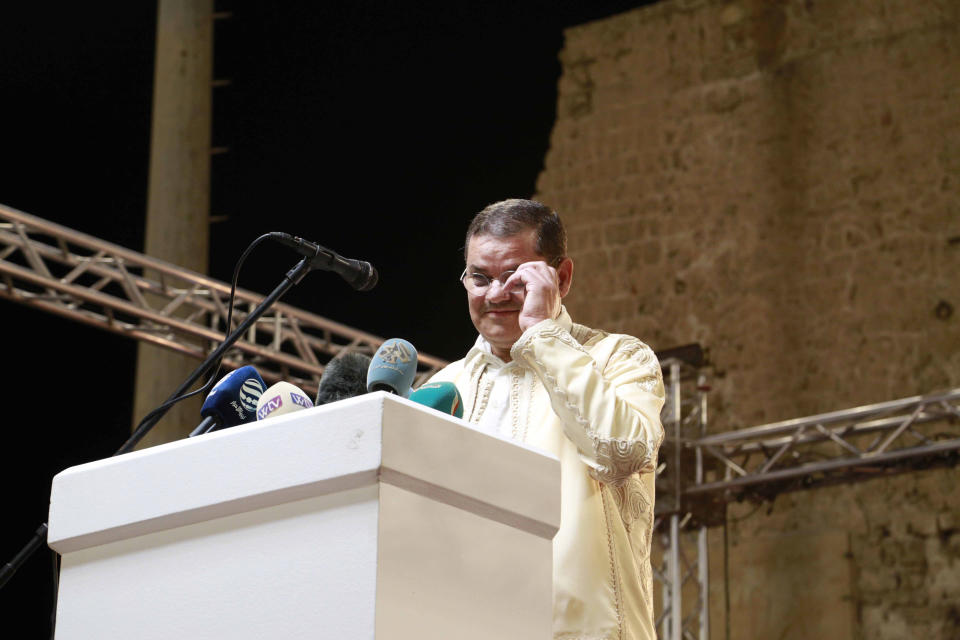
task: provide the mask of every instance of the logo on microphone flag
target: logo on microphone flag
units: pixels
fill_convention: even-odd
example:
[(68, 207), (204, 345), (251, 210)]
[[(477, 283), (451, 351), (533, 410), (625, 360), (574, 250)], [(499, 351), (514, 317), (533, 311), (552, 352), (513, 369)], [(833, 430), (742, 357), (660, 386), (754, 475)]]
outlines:
[(314, 403), (308, 398), (299, 394), (290, 392), (290, 397), (293, 403), (302, 407), (307, 408), (312, 408)]
[(252, 412), (256, 411), (257, 404), (264, 390), (265, 390), (261, 382), (255, 378), (247, 378), (241, 387), (238, 395), (242, 406), (246, 410)]
[(281, 395), (278, 395), (269, 399), (257, 412), (258, 421), (259, 420), (263, 419), (268, 415), (281, 407), (283, 403)]
[(403, 363), (407, 363), (411, 361), (412, 355), (407, 347), (401, 342), (395, 341), (391, 343), (384, 343), (381, 347), (377, 355), (384, 362), (390, 364)]

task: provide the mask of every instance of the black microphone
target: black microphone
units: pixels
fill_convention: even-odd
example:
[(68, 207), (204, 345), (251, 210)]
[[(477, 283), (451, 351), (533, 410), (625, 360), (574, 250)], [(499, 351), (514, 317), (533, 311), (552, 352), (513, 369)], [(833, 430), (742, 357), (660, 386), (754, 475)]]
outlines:
[(329, 361), (326, 365), (319, 382), (315, 405), (317, 406), (353, 397), (367, 393), (366, 381), (371, 358), (364, 354), (356, 352), (343, 352)]
[(378, 283), (378, 274), (375, 268), (368, 262), (344, 258), (336, 253), (317, 244), (304, 239), (281, 232), (272, 232), (267, 235), (281, 243), (294, 249), (303, 255), (311, 259), (311, 268), (335, 272), (345, 279), (355, 290), (366, 291), (371, 289)]

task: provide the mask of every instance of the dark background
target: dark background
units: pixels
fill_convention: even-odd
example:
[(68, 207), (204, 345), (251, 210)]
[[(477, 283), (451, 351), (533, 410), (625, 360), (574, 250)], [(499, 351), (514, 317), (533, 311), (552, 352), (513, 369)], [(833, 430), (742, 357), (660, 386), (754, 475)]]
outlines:
[[(563, 28), (649, 3), (606, 0), (578, 2), (440, 4), (358, 1), (338, 3), (217, 3), (233, 17), (215, 23), (214, 78), (229, 78), (231, 85), (214, 89), (213, 144), (231, 150), (212, 159), (211, 215), (210, 275), (228, 282), (239, 254), (258, 234), (281, 230), (311, 239), (350, 257), (368, 260), (380, 270), (381, 282), (372, 292), (356, 293), (332, 274), (312, 273), (283, 301), (383, 337), (406, 337), (421, 351), (449, 359), (459, 358), (475, 337), (457, 278), (461, 270), (463, 234), (471, 216), (491, 201), (533, 195), (555, 116)], [(142, 252), (147, 187), (156, 13), (154, 2), (7, 4), (0, 12), (0, 203)], [(136, 345), (133, 341), (4, 300), (0, 300), (4, 345), (1, 379), (8, 398), (5, 424), (8, 441), (1, 479), (9, 509), (0, 533), (0, 562), (8, 562), (46, 518), (51, 476), (68, 467), (111, 455), (130, 434)], [(53, 603), (50, 553), (42, 548), (0, 592), (0, 619), (23, 630), (16, 637), (47, 637)], [(297, 259), (280, 248), (266, 247), (247, 260), (239, 286), (268, 294)]]

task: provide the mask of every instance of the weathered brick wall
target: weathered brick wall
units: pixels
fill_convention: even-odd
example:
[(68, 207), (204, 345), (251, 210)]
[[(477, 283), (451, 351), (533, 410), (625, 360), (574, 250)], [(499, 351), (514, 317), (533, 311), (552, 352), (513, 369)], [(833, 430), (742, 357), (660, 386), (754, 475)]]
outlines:
[[(566, 303), (577, 320), (640, 337), (659, 349), (696, 341), (708, 347), (714, 368), (713, 429), (721, 431), (960, 386), (960, 2), (953, 0), (673, 0), (567, 30), (557, 116), (537, 196), (560, 211), (569, 227), (576, 284)], [(731, 632), (734, 637), (957, 637), (960, 631), (960, 504), (956, 498), (960, 471), (950, 469), (779, 498), (772, 507), (730, 525)], [(757, 570), (750, 551), (770, 546), (769, 592), (748, 592)], [(818, 581), (805, 548), (817, 557), (848, 564), (847, 578)], [(723, 604), (714, 600), (714, 638), (723, 637)], [(834, 603), (830, 616), (808, 610), (825, 599)], [(760, 595), (781, 603), (758, 616)], [(714, 598), (722, 598), (720, 578), (715, 579)]]

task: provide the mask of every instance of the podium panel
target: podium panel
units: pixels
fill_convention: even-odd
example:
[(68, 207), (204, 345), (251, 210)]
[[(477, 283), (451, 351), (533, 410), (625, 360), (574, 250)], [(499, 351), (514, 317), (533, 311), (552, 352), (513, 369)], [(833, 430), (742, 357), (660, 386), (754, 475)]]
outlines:
[(559, 464), (554, 457), (475, 431), (461, 421), (389, 394), (377, 393), (71, 468), (53, 478), (48, 544), (62, 555), (57, 614), (57, 640), (112, 637), (151, 638), (436, 638), (550, 638), (552, 613), (552, 539), (559, 525)]

